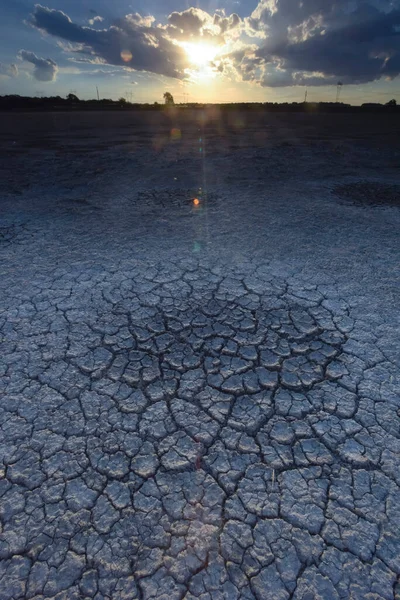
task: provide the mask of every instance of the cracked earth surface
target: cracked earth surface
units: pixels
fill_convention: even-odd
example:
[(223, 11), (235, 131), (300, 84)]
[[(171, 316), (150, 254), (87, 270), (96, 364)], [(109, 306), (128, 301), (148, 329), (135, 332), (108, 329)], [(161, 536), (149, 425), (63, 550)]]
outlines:
[[(1, 179), (0, 262), (0, 378), (0, 599), (284, 600), (399, 599), (400, 549), (399, 241), (400, 209), (371, 200), (344, 205), (331, 193), (337, 185), (350, 186), (361, 180), (382, 193), (396, 185), (399, 148), (387, 140), (394, 123), (380, 123), (387, 148), (341, 116), (330, 119), (239, 115), (225, 122), (200, 113), (182, 119), (160, 115), (104, 115), (100, 133), (98, 115), (39, 115), (16, 135), (17, 124), (8, 124), (1, 140), (4, 173)], [(181, 129), (181, 138), (169, 137), (171, 127)]]

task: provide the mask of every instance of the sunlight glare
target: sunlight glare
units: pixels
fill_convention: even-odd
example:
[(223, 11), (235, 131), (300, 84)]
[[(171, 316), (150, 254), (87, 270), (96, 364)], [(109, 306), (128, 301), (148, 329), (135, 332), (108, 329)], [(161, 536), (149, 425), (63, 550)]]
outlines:
[(201, 43), (196, 44), (190, 43), (184, 44), (184, 47), (189, 59), (193, 64), (199, 67), (204, 67), (214, 60), (217, 54), (218, 50), (217, 48), (210, 45), (205, 44)]

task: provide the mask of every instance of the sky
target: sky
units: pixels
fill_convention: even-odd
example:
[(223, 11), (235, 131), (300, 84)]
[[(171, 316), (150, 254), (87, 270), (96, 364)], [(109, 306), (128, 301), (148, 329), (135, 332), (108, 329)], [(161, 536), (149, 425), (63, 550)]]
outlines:
[(400, 101), (400, 0), (42, 0), (42, 4), (29, 0), (0, 0), (0, 95), (15, 93), (22, 95), (64, 96), (72, 92), (84, 100), (97, 97), (117, 99), (122, 97), (135, 102), (163, 102), (163, 92), (171, 92), (177, 102), (281, 102), (304, 101), (306, 90), (308, 101), (335, 101), (338, 88), (341, 101), (356, 104), (367, 102), (386, 102), (394, 98)]

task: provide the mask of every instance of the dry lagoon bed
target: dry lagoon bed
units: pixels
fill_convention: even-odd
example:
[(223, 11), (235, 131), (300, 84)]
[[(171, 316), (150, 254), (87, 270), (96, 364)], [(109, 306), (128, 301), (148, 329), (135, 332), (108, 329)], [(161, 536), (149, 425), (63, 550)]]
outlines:
[(0, 599), (287, 600), (371, 600), (400, 598), (400, 448), (399, 327), (400, 123), (395, 117), (356, 115), (296, 115), (188, 110), (180, 113), (65, 113), (0, 115), (0, 449)]

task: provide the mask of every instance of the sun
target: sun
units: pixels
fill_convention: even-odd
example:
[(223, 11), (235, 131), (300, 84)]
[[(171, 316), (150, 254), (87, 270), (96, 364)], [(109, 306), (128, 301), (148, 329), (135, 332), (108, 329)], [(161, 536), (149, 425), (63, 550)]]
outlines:
[(214, 60), (218, 52), (217, 48), (207, 44), (201, 43), (185, 43), (184, 46), (186, 52), (191, 63), (195, 65), (200, 68), (205, 67)]

